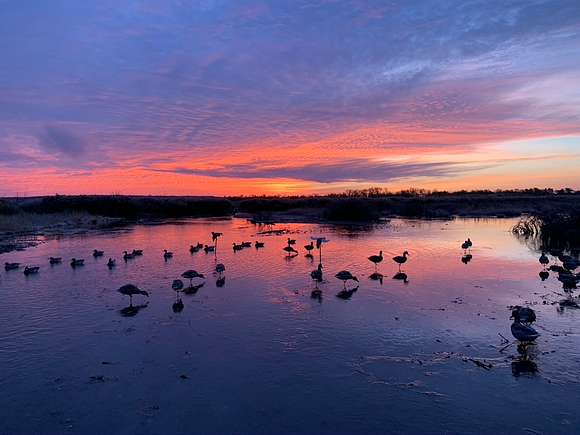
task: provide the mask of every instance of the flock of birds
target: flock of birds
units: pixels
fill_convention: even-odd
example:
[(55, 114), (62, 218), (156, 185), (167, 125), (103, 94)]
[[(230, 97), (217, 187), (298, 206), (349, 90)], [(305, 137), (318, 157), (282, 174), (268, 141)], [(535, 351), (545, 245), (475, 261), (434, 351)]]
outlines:
[[(559, 281), (563, 283), (564, 289), (568, 291), (575, 289), (580, 281), (580, 274), (573, 271), (580, 266), (580, 261), (574, 257), (560, 253), (554, 253), (563, 265), (551, 264), (550, 259), (543, 251), (538, 260), (543, 267), (539, 275), (542, 280), (548, 279), (549, 271), (557, 273)], [(513, 321), (511, 331), (514, 338), (524, 346), (535, 341), (540, 335), (531, 325), (537, 320), (534, 310), (528, 307), (515, 306), (510, 317)], [(205, 275), (192, 269), (182, 273), (180, 278), (190, 280), (187, 288), (181, 279), (175, 279), (171, 286), (178, 296), (173, 306), (174, 312), (180, 312), (184, 306), (179, 293), (194, 294), (205, 285), (205, 280), (194, 285), (194, 280), (205, 279)], [(310, 272), (310, 277), (315, 284), (315, 288), (311, 294), (312, 298), (321, 299), (322, 291), (318, 286), (324, 279), (322, 259), (322, 248), (329, 240), (323, 237), (312, 237), (310, 243), (303, 246), (307, 257), (313, 258), (313, 252), (318, 249), (319, 261), (317, 268)], [(218, 277), (215, 285), (222, 287), (225, 283), (225, 265), (217, 262), (217, 247), (219, 238), (224, 234), (220, 232), (211, 232), (212, 245), (199, 243), (191, 245), (189, 251), (193, 254), (202, 250), (206, 253), (216, 253), (215, 273)], [(347, 270), (341, 270), (333, 276), (343, 282), (343, 289), (336, 295), (340, 298), (348, 300), (358, 289), (359, 278)], [(142, 295), (148, 297), (149, 293), (132, 284), (126, 284), (118, 289), (118, 292), (130, 297), (130, 305), (123, 310), (125, 315), (134, 315), (139, 307), (133, 307), (133, 296)], [(392, 261), (398, 265), (398, 273), (392, 278), (407, 281), (407, 276), (401, 269), (411, 255), (405, 250), (402, 255), (392, 257)], [(384, 259), (382, 249), (378, 254), (369, 256), (368, 260), (374, 264), (374, 272), (369, 278), (382, 281), (383, 276), (377, 269)], [(245, 241), (240, 243), (233, 243), (233, 251), (236, 252), (253, 246), (257, 249), (263, 248), (266, 244), (261, 241), (249, 242)], [(288, 237), (286, 245), (282, 248), (289, 258), (297, 256), (300, 252), (295, 248), (297, 241)], [(472, 259), (471, 250), (473, 243), (469, 237), (461, 246), (463, 253), (462, 261), (466, 264)], [(136, 249), (130, 252), (124, 250), (122, 259), (126, 262), (143, 255), (143, 250)], [(23, 272), (26, 275), (38, 274), (40, 266), (25, 266)], [(71, 267), (75, 268), (84, 266), (85, 259), (71, 258), (70, 263)], [(5, 262), (5, 271), (20, 270), (21, 264)], [(63, 262), (62, 257), (49, 257), (49, 265), (57, 265)], [(112, 270), (116, 265), (116, 260), (110, 257), (105, 265)], [(95, 258), (104, 257), (104, 251), (95, 249), (91, 255)], [(175, 255), (167, 250), (163, 250), (163, 258), (167, 261)], [(346, 287), (349, 282), (358, 283), (351, 287)]]

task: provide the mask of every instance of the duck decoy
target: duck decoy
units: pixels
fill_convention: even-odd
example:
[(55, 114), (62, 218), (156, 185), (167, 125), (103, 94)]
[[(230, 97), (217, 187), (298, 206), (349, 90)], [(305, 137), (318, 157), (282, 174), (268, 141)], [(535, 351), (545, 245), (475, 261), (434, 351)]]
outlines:
[(357, 282), (359, 282), (358, 278), (355, 276), (349, 271), (344, 270), (339, 272), (335, 275), (335, 277), (343, 282), (345, 289), (347, 281), (351, 280)]
[(314, 243), (312, 240), (310, 243), (304, 246), (304, 248), (307, 252), (306, 256), (307, 255), (311, 256), (314, 249)]
[(379, 255), (372, 255), (368, 257), (368, 260), (374, 263), (375, 268), (375, 272), (377, 269), (377, 265), (383, 261), (383, 252), (382, 249), (379, 253)]
[(133, 295), (143, 295), (147, 297), (149, 297), (149, 293), (146, 291), (140, 289), (136, 286), (132, 284), (126, 284), (118, 289), (117, 291), (122, 294), (130, 297), (131, 305), (132, 303), (132, 299)]
[(114, 268), (116, 266), (116, 262), (113, 258), (109, 258), (107, 263), (107, 267), (110, 269)]
[(49, 263), (50, 265), (54, 265), (62, 263), (62, 258), (60, 257), (49, 257)]
[(532, 324), (536, 319), (536, 315), (534, 309), (527, 307), (523, 307), (518, 305), (513, 307), (512, 312), (510, 319), (514, 319), (514, 321), (528, 325)]
[(233, 243), (233, 250), (234, 252), (242, 250), (243, 248), (242, 244), (239, 244)]
[(540, 335), (535, 329), (528, 325), (524, 325), (516, 320), (515, 319), (511, 326), (511, 332), (515, 339), (523, 343), (530, 343), (536, 340)]
[(316, 270), (311, 271), (310, 275), (312, 279), (313, 280), (317, 283), (322, 282), (323, 280), (323, 270), (322, 272), (323, 267), (322, 264), (319, 264)]
[(29, 275), (35, 274), (38, 273), (40, 268), (36, 266), (26, 266), (23, 273), (28, 276)]
[(166, 250), (164, 250), (164, 252), (163, 256), (165, 260), (167, 260), (173, 258), (173, 252), (170, 252)]
[(205, 245), (204, 248), (205, 253), (214, 252), (215, 252), (215, 246), (213, 246)]
[(15, 270), (20, 268), (20, 263), (12, 263), (6, 262), (4, 267), (6, 271)]
[(215, 271), (220, 275), (225, 272), (225, 265), (221, 263), (218, 263), (215, 267)]
[(178, 279), (177, 279), (173, 281), (172, 285), (172, 289), (178, 292), (184, 288), (184, 284), (182, 280)]
[(288, 246), (293, 245), (297, 244), (296, 243), (296, 240), (294, 239), (292, 239), (288, 238), (287, 241)]
[(393, 257), (393, 261), (397, 263), (399, 266), (399, 272), (401, 268), (402, 263), (403, 264), (406, 263), (408, 255), (409, 256), (411, 255), (407, 252), (409, 251), (404, 251), (403, 255)]
[(539, 263), (545, 268), (547, 264), (549, 264), (550, 261), (547, 255), (543, 252), (539, 258)]
[(142, 256), (143, 254), (143, 250), (138, 249), (134, 249), (132, 252), (133, 256)]
[(95, 249), (92, 254), (94, 258), (102, 257), (104, 255), (104, 251), (100, 250), (97, 250)]
[(263, 243), (265, 242), (256, 241), (254, 245), (256, 249), (263, 248), (265, 244)]
[(194, 270), (188, 270), (183, 273), (182, 273), (181, 277), (190, 280), (190, 286), (192, 286), (192, 283), (193, 279), (198, 278), (205, 279), (205, 276), (202, 274)]
[(290, 256), (292, 254), (298, 254), (298, 250), (297, 252), (292, 246), (288, 245), (283, 248), (283, 250), (287, 252), (288, 256)]
[(71, 267), (76, 268), (74, 267), (79, 267), (84, 266), (84, 259), (79, 259), (73, 258), (70, 263)]
[(135, 258), (135, 254), (133, 252), (131, 253), (126, 252), (128, 251), (124, 251), (123, 259), (126, 261), (130, 260)]

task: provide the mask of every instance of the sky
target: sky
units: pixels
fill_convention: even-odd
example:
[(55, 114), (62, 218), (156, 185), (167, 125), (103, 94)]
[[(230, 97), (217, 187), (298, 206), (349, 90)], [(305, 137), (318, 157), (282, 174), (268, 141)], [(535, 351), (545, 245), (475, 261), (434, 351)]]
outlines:
[(80, 0), (0, 0), (0, 196), (59, 194), (241, 195), (327, 193), (374, 186), (397, 190), (412, 187), (443, 190), (542, 187), (580, 187), (580, 0), (437, 0)]

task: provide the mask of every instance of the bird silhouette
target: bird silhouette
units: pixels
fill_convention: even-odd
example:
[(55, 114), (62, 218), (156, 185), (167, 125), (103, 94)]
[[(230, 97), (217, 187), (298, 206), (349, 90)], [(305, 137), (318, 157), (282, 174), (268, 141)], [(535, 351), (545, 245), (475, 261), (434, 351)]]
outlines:
[(132, 284), (126, 284), (118, 289), (117, 291), (122, 294), (130, 297), (130, 302), (132, 305), (132, 297), (135, 295), (143, 295), (147, 297), (149, 297), (149, 293), (146, 291), (140, 289), (136, 286)]
[(407, 262), (407, 258), (410, 254), (409, 255), (408, 251), (404, 251), (403, 255), (393, 257), (393, 261), (398, 264), (399, 268), (399, 272), (401, 269), (401, 265)]
[(375, 268), (375, 272), (377, 269), (377, 265), (383, 261), (383, 252), (382, 249), (379, 253), (379, 255), (372, 255), (368, 257), (368, 260), (374, 263)]
[(345, 289), (346, 287), (346, 283), (351, 280), (357, 282), (359, 282), (358, 278), (355, 276), (349, 271), (343, 270), (334, 275), (336, 276), (335, 277), (340, 280), (343, 281), (344, 287)]

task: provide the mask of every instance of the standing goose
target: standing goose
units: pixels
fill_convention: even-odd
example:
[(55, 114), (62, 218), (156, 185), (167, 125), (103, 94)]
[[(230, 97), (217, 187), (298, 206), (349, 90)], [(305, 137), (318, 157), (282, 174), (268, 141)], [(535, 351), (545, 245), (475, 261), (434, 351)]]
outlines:
[(510, 318), (515, 320), (516, 322), (525, 324), (529, 325), (536, 321), (536, 315), (534, 310), (528, 307), (514, 306), (512, 312), (512, 314)]
[(469, 248), (469, 245), (467, 241), (466, 241), (462, 243), (461, 247), (464, 251), (465, 254)]
[(322, 272), (323, 267), (322, 264), (319, 263), (319, 264), (316, 270), (311, 271), (310, 275), (312, 279), (313, 280), (317, 283), (322, 282), (323, 280), (323, 270)]
[(314, 243), (312, 240), (310, 243), (304, 246), (304, 248), (307, 252), (307, 255), (309, 256), (313, 255), (311, 253), (314, 249)]
[(547, 255), (543, 252), (539, 258), (539, 263), (545, 268), (549, 263), (549, 259)]
[(404, 251), (403, 255), (401, 256), (397, 256), (393, 257), (393, 261), (397, 263), (399, 266), (399, 272), (401, 269), (401, 265), (407, 262), (407, 258), (410, 254), (409, 255), (408, 251)]
[(351, 272), (344, 270), (339, 272), (334, 276), (339, 280), (343, 281), (344, 286), (346, 289), (346, 282), (350, 280), (354, 281), (359, 282), (358, 278), (351, 273)]
[(177, 292), (178, 292), (184, 288), (184, 284), (182, 280), (178, 279), (177, 279), (173, 281), (172, 285), (172, 289)]
[(383, 261), (383, 252), (382, 249), (379, 253), (379, 255), (372, 255), (368, 257), (368, 260), (375, 264), (375, 272), (377, 269), (377, 265)]
[(120, 293), (124, 295), (128, 295), (130, 298), (130, 302), (132, 306), (132, 296), (135, 295), (143, 295), (147, 297), (149, 297), (149, 293), (140, 289), (136, 286), (132, 284), (128, 284), (121, 287), (117, 290)]
[(535, 341), (540, 335), (535, 329), (528, 325), (525, 325), (515, 320), (514, 321), (511, 326), (511, 331), (513, 336), (519, 341), (523, 343), (529, 343)]

